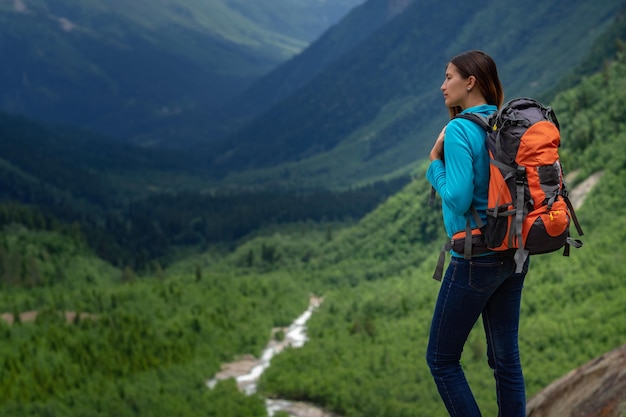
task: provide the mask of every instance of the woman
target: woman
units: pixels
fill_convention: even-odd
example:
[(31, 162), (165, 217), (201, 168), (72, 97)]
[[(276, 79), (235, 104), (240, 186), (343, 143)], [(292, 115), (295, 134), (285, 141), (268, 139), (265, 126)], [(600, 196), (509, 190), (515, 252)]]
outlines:
[[(481, 414), (460, 364), (461, 354), (468, 335), (481, 314), (486, 336), (488, 363), (494, 372), (500, 417), (525, 417), (525, 389), (518, 348), (518, 335), (521, 295), (524, 279), (529, 266), (527, 261), (521, 274), (515, 274), (515, 262), (511, 253), (500, 253), (479, 251), (469, 259), (464, 259), (463, 254), (452, 251), (452, 258), (444, 276), (433, 316), (427, 353), (427, 361), (443, 401), (451, 416), (473, 417)], [(426, 175), (442, 199), (444, 226), (449, 237), (465, 229), (469, 217), (472, 229), (477, 227), (469, 211), (472, 204), (485, 222), (489, 179), (489, 158), (485, 144), (486, 133), (477, 123), (461, 118), (453, 118), (459, 113), (478, 113), (486, 116), (492, 114), (502, 105), (504, 95), (493, 58), (480, 51), (469, 51), (453, 58), (448, 64), (441, 89), (452, 119), (442, 131), (430, 153), (431, 162)]]

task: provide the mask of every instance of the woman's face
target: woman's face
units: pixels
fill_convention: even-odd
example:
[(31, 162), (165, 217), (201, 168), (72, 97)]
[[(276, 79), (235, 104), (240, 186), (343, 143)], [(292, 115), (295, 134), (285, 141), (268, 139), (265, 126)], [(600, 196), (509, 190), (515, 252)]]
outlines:
[(468, 96), (468, 90), (469, 79), (464, 79), (459, 73), (458, 69), (454, 64), (450, 63), (446, 68), (445, 79), (441, 87), (444, 97), (446, 107), (451, 107), (460, 106), (461, 108), (465, 108), (464, 104), (465, 100)]

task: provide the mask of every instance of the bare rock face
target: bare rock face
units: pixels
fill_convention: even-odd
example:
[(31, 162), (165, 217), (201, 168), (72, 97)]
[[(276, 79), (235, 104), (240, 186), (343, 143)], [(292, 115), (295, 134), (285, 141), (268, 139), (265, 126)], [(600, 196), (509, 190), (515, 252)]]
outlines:
[(626, 417), (626, 344), (620, 348), (603, 355), (576, 369), (551, 384), (531, 399), (527, 406), (527, 417)]

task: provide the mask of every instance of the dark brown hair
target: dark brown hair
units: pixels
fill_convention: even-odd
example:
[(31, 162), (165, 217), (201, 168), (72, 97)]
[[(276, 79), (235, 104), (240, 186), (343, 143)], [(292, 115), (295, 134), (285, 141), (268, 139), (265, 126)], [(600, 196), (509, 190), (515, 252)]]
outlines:
[[(492, 58), (484, 52), (477, 50), (472, 50), (456, 56), (449, 61), (458, 69), (460, 75), (465, 79), (473, 75), (476, 79), (476, 83), (488, 104), (495, 105), (500, 108), (503, 103), (504, 97), (504, 91), (498, 75), (496, 64)], [(452, 118), (463, 110), (458, 106), (448, 108)]]

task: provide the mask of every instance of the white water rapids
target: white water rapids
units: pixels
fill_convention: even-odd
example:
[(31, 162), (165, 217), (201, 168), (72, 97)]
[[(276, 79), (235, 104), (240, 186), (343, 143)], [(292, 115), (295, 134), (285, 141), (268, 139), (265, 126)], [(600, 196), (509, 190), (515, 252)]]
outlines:
[[(273, 336), (259, 359), (251, 355), (247, 355), (239, 360), (222, 366), (222, 370), (206, 383), (212, 390), (220, 380), (235, 378), (239, 389), (249, 395), (256, 393), (258, 380), (262, 374), (270, 365), (271, 359), (288, 347), (298, 348), (304, 345), (308, 339), (306, 332), (306, 324), (323, 299), (311, 296), (309, 306), (287, 329), (275, 329), (274, 332), (281, 330), (285, 331), (285, 338), (281, 341), (275, 341)], [(274, 399), (266, 399), (266, 405), (269, 416), (273, 416), (276, 412), (281, 411), (287, 412), (291, 417), (338, 417), (310, 404)]]

